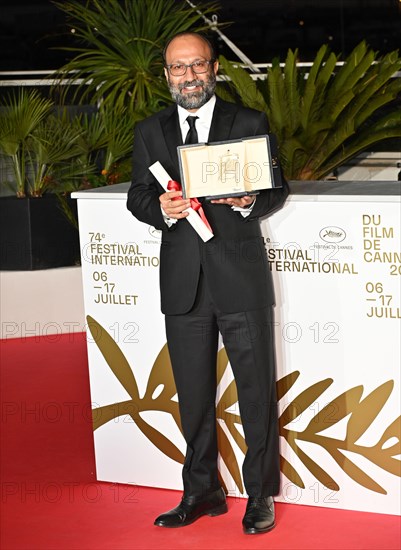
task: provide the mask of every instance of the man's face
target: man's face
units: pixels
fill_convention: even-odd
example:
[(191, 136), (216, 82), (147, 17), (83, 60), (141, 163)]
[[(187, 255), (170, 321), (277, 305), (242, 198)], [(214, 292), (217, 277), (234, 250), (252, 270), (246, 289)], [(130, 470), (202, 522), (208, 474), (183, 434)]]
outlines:
[[(171, 95), (176, 103), (185, 109), (191, 112), (195, 112), (213, 96), (216, 85), (216, 76), (218, 68), (218, 61), (211, 64), (206, 72), (201, 74), (197, 74), (193, 72), (192, 68), (187, 68), (186, 73), (181, 76), (172, 76), (166, 68), (165, 74)], [(169, 44), (166, 54), (166, 65), (177, 63), (188, 65), (198, 60), (209, 61), (212, 56), (207, 43), (197, 36), (189, 35), (185, 35), (176, 38)]]

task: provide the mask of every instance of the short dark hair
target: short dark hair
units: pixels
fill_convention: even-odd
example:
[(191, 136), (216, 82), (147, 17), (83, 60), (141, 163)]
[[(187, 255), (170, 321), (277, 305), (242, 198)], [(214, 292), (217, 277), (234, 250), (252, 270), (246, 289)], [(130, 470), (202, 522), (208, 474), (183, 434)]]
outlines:
[(210, 50), (211, 54), (211, 60), (216, 60), (216, 54), (215, 49), (212, 43), (206, 35), (202, 33), (193, 31), (182, 31), (177, 33), (168, 39), (165, 45), (162, 53), (163, 57), (164, 64), (166, 64), (166, 53), (169, 46), (174, 39), (178, 37), (185, 36), (195, 36), (199, 38), (205, 42), (208, 46)]

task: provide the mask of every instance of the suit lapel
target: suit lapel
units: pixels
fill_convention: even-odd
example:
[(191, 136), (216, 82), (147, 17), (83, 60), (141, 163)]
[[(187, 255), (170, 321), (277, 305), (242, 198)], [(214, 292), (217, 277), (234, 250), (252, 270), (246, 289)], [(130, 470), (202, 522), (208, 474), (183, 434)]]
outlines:
[(217, 97), (210, 130), (209, 135), (208, 142), (224, 141), (230, 139), (231, 130), (233, 125), (237, 109), (235, 105), (226, 102)]
[(178, 161), (177, 146), (182, 144), (182, 138), (181, 131), (179, 126), (179, 122), (176, 105), (174, 105), (166, 112), (166, 116), (161, 119), (160, 122), (166, 145), (177, 172), (179, 174)]

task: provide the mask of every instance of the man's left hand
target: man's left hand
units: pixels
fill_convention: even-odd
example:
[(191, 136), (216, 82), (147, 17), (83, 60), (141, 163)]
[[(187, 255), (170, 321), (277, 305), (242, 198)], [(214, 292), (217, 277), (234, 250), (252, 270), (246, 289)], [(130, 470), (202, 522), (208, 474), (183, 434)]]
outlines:
[(211, 203), (216, 204), (223, 204), (231, 206), (239, 207), (244, 208), (248, 208), (252, 205), (255, 200), (255, 195), (247, 195), (240, 197), (232, 197), (219, 199), (211, 200)]

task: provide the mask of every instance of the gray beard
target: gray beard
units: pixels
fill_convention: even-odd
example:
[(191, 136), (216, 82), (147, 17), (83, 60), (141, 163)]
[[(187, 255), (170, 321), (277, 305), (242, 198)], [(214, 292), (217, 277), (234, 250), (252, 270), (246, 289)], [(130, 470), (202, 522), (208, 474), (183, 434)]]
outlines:
[[(216, 86), (216, 77), (213, 71), (207, 81), (198, 80), (186, 81), (176, 86), (171, 82), (170, 77), (168, 80), (168, 84), (169, 90), (173, 99), (178, 105), (187, 110), (198, 109), (208, 102), (214, 94)], [(201, 91), (196, 91), (184, 95), (180, 92), (184, 88), (193, 85), (202, 87)]]

